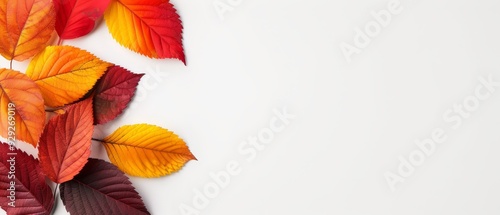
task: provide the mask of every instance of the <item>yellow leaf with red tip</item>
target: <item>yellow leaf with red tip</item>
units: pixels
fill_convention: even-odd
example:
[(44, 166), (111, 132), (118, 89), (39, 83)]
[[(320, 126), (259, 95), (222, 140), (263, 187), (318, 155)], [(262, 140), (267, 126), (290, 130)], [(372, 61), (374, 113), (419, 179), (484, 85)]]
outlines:
[(180, 18), (172, 4), (168, 1), (164, 0), (150, 0), (146, 1), (130, 0), (112, 0), (104, 16), (105, 21), (112, 36), (116, 40), (122, 45), (136, 52), (152, 58), (175, 58), (180, 60), (185, 63), (185, 57), (182, 42), (182, 24)]

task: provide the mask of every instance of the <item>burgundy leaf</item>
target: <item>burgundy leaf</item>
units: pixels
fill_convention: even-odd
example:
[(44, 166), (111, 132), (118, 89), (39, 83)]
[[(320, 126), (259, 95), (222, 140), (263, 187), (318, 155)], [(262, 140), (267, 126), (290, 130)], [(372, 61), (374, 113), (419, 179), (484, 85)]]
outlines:
[(141, 198), (126, 176), (112, 164), (102, 160), (90, 158), (86, 165), (78, 175), (72, 180), (61, 184), (60, 188), (61, 198), (67, 210), (71, 214), (85, 214), (92, 215), (96, 214), (103, 215), (114, 215), (119, 214), (136, 215), (150, 214), (147, 210)]
[[(0, 206), (9, 214), (49, 214), (51, 211), (54, 204), (54, 198), (50, 187), (46, 184), (45, 177), (42, 173), (38, 161), (31, 156), (20, 150), (11, 147), (10, 145), (0, 142)], [(15, 199), (10, 199), (12, 189)], [(10, 185), (14, 182), (14, 186)]]
[(119, 66), (114, 66), (109, 68), (105, 74), (98, 82), (95, 87), (94, 98), (94, 116), (95, 120), (94, 124), (103, 124), (114, 119), (123, 112), (123, 111), (128, 105), (135, 93), (139, 81), (144, 74), (135, 74)]

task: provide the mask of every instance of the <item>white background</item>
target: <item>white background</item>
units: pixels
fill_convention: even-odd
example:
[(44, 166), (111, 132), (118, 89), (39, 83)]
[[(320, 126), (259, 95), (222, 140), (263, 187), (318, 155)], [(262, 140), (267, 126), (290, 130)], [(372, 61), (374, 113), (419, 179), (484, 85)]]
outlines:
[[(141, 82), (143, 88), (130, 108), (117, 120), (96, 129), (95, 137), (103, 137), (122, 125), (140, 123), (156, 124), (176, 132), (186, 141), (198, 160), (189, 162), (179, 173), (156, 179), (130, 178), (152, 214), (184, 215), (180, 209), (183, 204), (204, 215), (247, 215), (306, 214), (385, 215), (500, 214), (500, 198), (500, 90), (480, 102), (478, 107), (455, 129), (443, 119), (443, 114), (455, 104), (461, 104), (480, 85), (479, 78), (491, 76), (500, 82), (500, 2), (495, 0), (468, 1), (464, 0), (400, 0), (402, 11), (391, 20), (361, 53), (352, 55), (352, 62), (348, 64), (339, 46), (343, 42), (353, 45), (356, 27), (363, 29), (368, 22), (376, 20), (369, 13), (386, 9), (390, 0), (333, 1), (329, 0), (242, 0), (221, 18), (215, 9), (213, 0), (175, 1), (174, 4), (182, 18), (184, 26), (184, 45), (187, 58), (187, 67), (177, 60), (155, 60), (146, 58), (122, 47), (110, 37), (104, 22), (92, 35), (63, 43), (87, 49), (101, 58), (146, 75)], [(400, 155), (405, 158), (418, 149), (413, 141), (431, 137), (431, 131), (443, 127), (448, 138), (408, 177), (392, 191), (383, 175), (389, 171), (397, 173)], [(246, 155), (239, 152), (240, 144), (268, 127), (276, 109), (281, 110), (285, 107), (295, 117), (284, 131), (275, 134), (274, 139), (248, 163)], [(231, 177), (230, 184), (208, 199), (208, 206), (200, 207), (193, 205), (197, 190), (201, 191), (214, 182), (209, 173), (223, 171), (231, 160), (240, 163), (240, 173)], [(93, 157), (108, 158), (100, 145), (93, 147)], [(59, 201), (56, 214), (66, 214), (63, 204)], [(14, 68), (24, 70), (25, 63), (14, 63)], [(8, 62), (2, 60), (0, 66), (8, 68)]]

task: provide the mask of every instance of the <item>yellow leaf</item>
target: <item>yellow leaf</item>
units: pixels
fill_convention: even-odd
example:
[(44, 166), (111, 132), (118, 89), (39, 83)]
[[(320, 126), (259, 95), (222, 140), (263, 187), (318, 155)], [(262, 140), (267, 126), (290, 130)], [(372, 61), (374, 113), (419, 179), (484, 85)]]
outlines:
[(184, 141), (175, 134), (167, 130), (154, 125), (142, 124), (123, 126), (104, 139), (102, 142), (112, 163), (116, 165), (119, 169), (132, 176), (149, 177), (158, 177), (170, 174), (181, 169), (184, 164), (191, 160), (196, 159), (190, 151)]
[(52, 107), (57, 107), (72, 103), (83, 97), (93, 86), (111, 64), (103, 61), (86, 51), (70, 46), (48, 46), (45, 50), (33, 58), (29, 65), (26, 73), (40, 88), (46, 105)]
[(53, 4), (51, 0), (1, 0), (0, 5), (0, 54), (9, 60), (15, 60), (22, 61), (34, 56), (34, 55), (43, 50), (52, 36), (55, 28), (55, 21), (56, 13)]
[(43, 98), (37, 85), (27, 76), (17, 71), (6, 69), (0, 69), (0, 136), (1, 136), (15, 143), (15, 139), (24, 141), (36, 147), (42, 132), (45, 121), (45, 114)]

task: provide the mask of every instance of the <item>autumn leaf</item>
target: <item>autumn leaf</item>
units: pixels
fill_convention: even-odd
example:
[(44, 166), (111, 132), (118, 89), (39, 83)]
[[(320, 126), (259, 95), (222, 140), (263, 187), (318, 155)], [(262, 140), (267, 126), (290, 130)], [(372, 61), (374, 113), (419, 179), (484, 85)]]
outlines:
[(147, 1), (129, 0), (112, 0), (104, 16), (105, 21), (112, 36), (116, 40), (122, 45), (136, 52), (152, 58), (175, 58), (180, 60), (185, 63), (185, 57), (182, 42), (182, 24), (180, 18), (172, 4), (168, 1), (164, 0), (151, 0)]
[(142, 214), (150, 214), (147, 210), (141, 198), (127, 177), (113, 165), (105, 161), (91, 158), (78, 175), (72, 180), (61, 184), (60, 188), (61, 198), (67, 210), (70, 214), (97, 214), (104, 215), (127, 214), (141, 215)]
[(136, 88), (143, 74), (135, 74), (119, 66), (114, 66), (109, 68), (103, 77), (99, 80), (94, 89), (94, 112), (95, 124), (103, 124), (116, 118), (128, 105), (136, 91)]
[(45, 121), (45, 115), (44, 102), (39, 88), (29, 77), (17, 71), (6, 69), (0, 69), (0, 136), (7, 138), (21, 140), (31, 144), (35, 147), (37, 146)]
[[(54, 198), (50, 187), (46, 184), (44, 175), (43, 175), (36, 159), (26, 153), (8, 145), (0, 142), (0, 206), (9, 214), (49, 214), (51, 211), (54, 204)], [(9, 197), (12, 194), (16, 195), (14, 204)], [(16, 185), (11, 186), (11, 182)]]
[(96, 21), (101, 17), (109, 4), (111, 0), (54, 0), (54, 5), (57, 13), (55, 27), (58, 34), (61, 39), (72, 39), (80, 37), (88, 34), (94, 29)]
[(22, 61), (34, 56), (41, 51), (47, 44), (51, 37), (54, 30), (55, 16), (55, 11), (51, 0), (2, 0), (0, 4), (0, 54), (8, 60), (13, 60)]
[(136, 125), (123, 126), (104, 139), (102, 142), (112, 163), (118, 166), (119, 169), (132, 176), (149, 177), (160, 177), (178, 171), (187, 162), (191, 160), (196, 159), (190, 151), (183, 140), (173, 133), (157, 126), (145, 124), (138, 124)]
[(92, 102), (91, 98), (70, 106), (65, 113), (51, 118), (46, 126), (40, 139), (39, 152), (39, 157), (43, 172), (53, 181), (57, 183), (65, 182), (70, 180), (82, 169), (90, 155), (91, 140), (93, 131), (93, 125)]
[(42, 52), (33, 58), (29, 65), (26, 73), (40, 88), (46, 105), (52, 107), (59, 107), (76, 101), (83, 97), (93, 86), (111, 64), (103, 61), (86, 51), (70, 46), (49, 46)]

